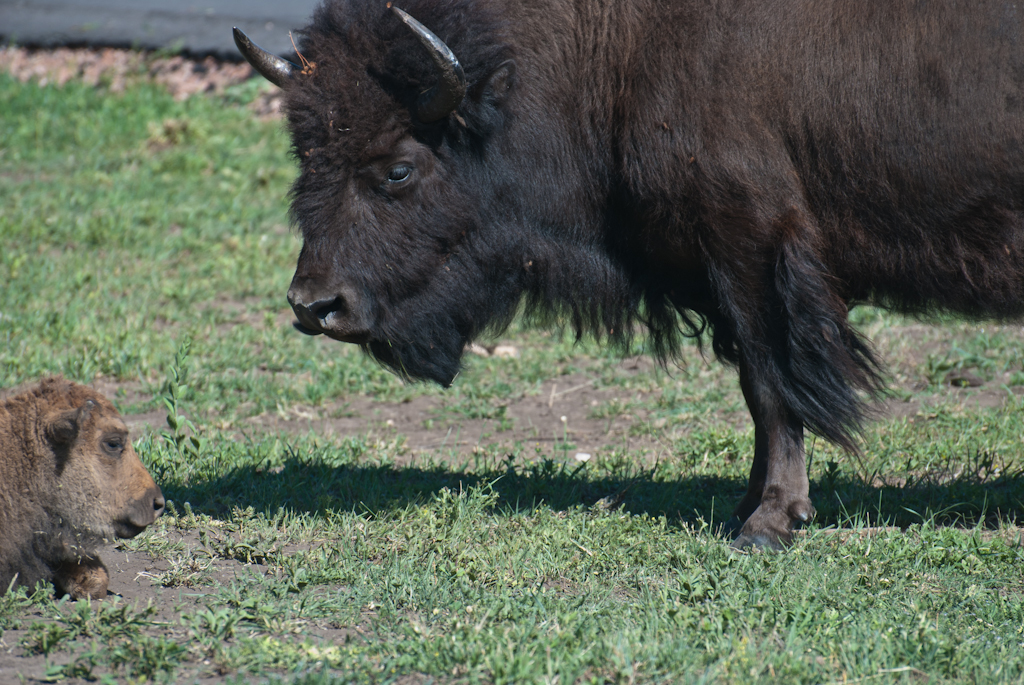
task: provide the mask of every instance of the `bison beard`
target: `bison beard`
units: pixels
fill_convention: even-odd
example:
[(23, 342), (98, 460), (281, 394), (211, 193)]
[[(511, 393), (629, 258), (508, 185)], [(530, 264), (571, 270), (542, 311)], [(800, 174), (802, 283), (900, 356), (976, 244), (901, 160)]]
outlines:
[(301, 168), (292, 193), (292, 211), (304, 243), (288, 296), (303, 331), (358, 343), (402, 376), (451, 383), (465, 344), (486, 329), (500, 330), (525, 301), (528, 310), (623, 344), (637, 327), (646, 328), (652, 349), (663, 361), (672, 358), (683, 335), (710, 336), (715, 355), (739, 369), (741, 387), (755, 424), (755, 447), (748, 491), (734, 513), (741, 524), (735, 546), (782, 546), (794, 526), (813, 517), (803, 449), (804, 428), (850, 449), (864, 416), (863, 396), (880, 391), (880, 371), (868, 345), (847, 322), (848, 307), (868, 301), (912, 313), (951, 310), (973, 317), (1017, 317), (1024, 311), (1024, 20), (1000, 1), (917, 3), (908, 0), (762, 3), (538, 0), (405, 0), (402, 14), (370, 0), (327, 0), (301, 35), (302, 68), (265, 53), (237, 33), (239, 48), (254, 67), (284, 88), (293, 148)]
[[(598, 250), (581, 247), (570, 249), (551, 243), (542, 235), (499, 229), (485, 239), (465, 241), (458, 253), (446, 261), (444, 284), (419, 291), (415, 297), (381, 316), (379, 339), (364, 346), (372, 356), (404, 378), (431, 380), (448, 387), (461, 369), (461, 360), (466, 344), (487, 329), (502, 330), (517, 312), (523, 293), (527, 293), (526, 314), (570, 320), (581, 334), (586, 331), (595, 336), (607, 335), (626, 347), (641, 292), (631, 292), (631, 280), (622, 266), (610, 261)], [(666, 323), (648, 323), (651, 329), (676, 331), (677, 317), (664, 313)], [(458, 308), (447, 307), (452, 301), (461, 303)]]

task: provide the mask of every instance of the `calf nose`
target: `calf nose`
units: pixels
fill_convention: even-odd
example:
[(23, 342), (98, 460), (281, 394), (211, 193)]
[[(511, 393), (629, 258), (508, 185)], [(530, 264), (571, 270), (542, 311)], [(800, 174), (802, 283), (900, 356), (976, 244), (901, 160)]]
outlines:
[(128, 525), (117, 532), (118, 537), (127, 538), (134, 537), (151, 524), (164, 512), (166, 501), (159, 487), (154, 484), (145, 490), (138, 498), (131, 501), (120, 523)]
[(154, 519), (160, 516), (164, 511), (166, 502), (164, 497), (160, 491), (158, 491), (153, 499)]

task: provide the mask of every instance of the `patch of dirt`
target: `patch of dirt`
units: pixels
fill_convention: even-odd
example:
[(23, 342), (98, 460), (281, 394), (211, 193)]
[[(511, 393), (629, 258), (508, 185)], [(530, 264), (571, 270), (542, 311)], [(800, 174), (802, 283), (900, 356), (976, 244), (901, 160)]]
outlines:
[(901, 388), (909, 393), (905, 398), (891, 397), (881, 400), (872, 406), (873, 415), (875, 419), (902, 418), (911, 418), (920, 414), (929, 412), (940, 405), (950, 405), (964, 409), (992, 409), (1004, 406), (1011, 395), (1024, 397), (1024, 386), (1006, 386), (1012, 374), (1002, 374), (989, 382), (985, 382), (975, 387), (941, 386), (932, 393), (926, 394), (919, 391), (926, 389), (915, 386)]
[[(107, 603), (115, 598), (141, 609), (151, 603), (157, 610), (147, 619), (153, 623), (143, 631), (150, 636), (169, 638), (188, 646), (193, 640), (189, 628), (180, 622), (181, 615), (193, 615), (207, 607), (214, 611), (218, 609), (216, 590), (247, 576), (267, 574), (268, 568), (260, 564), (246, 564), (235, 560), (209, 557), (196, 551), (203, 548), (197, 531), (181, 532), (168, 527), (164, 536), (169, 542), (183, 546), (180, 553), (170, 553), (162, 557), (147, 552), (118, 549), (103, 549), (101, 556), (110, 573)], [(47, 656), (27, 654), (22, 644), (34, 623), (49, 623), (37, 612), (22, 618), (19, 628), (4, 630), (0, 636), (0, 683), (46, 682), (47, 664), (64, 665), (73, 658), (66, 652), (56, 651)], [(299, 621), (296, 625), (299, 634), (289, 639), (305, 637), (323, 645), (342, 644), (351, 639), (364, 639), (372, 630), (368, 623), (351, 628), (338, 628), (328, 619)], [(175, 672), (175, 682), (222, 683), (235, 679), (234, 673), (220, 673), (216, 664), (190, 654)], [(205, 567), (200, 581), (190, 586), (163, 587), (157, 578), (167, 571), (178, 557), (202, 560)], [(79, 678), (61, 680), (65, 685), (84, 685), (90, 681)], [(81, 655), (83, 650), (79, 645), (74, 654)], [(105, 671), (101, 667), (96, 673), (101, 676)], [(250, 682), (266, 682), (265, 677)], [(316, 590), (331, 592), (329, 587)]]
[[(880, 357), (897, 384), (915, 390), (923, 390), (929, 380), (920, 374), (927, 369), (930, 360), (941, 360), (949, 356), (959, 344), (959, 337), (981, 333), (997, 334), (1024, 344), (1024, 326), (1010, 323), (1002, 324), (990, 323), (976, 328), (965, 326), (963, 330), (953, 332), (946, 326), (924, 322), (909, 321), (894, 328), (877, 328), (869, 332)], [(945, 380), (954, 384), (976, 386), (981, 379), (967, 369), (954, 369), (945, 375)]]
[[(428, 456), (449, 459), (463, 459), (487, 445), (510, 449), (520, 442), (528, 455), (532, 445), (540, 445), (547, 455), (566, 438), (571, 446), (568, 458), (579, 452), (593, 455), (624, 449), (644, 453), (649, 460), (672, 457), (671, 439), (689, 430), (691, 424), (682, 421), (669, 424), (651, 415), (657, 394), (600, 385), (598, 373), (583, 371), (542, 382), (539, 393), (514, 399), (505, 405), (505, 420), (462, 418), (450, 407), (448, 396), (420, 396), (406, 402), (384, 403), (365, 396), (354, 396), (319, 407), (298, 405), (245, 419), (237, 428), (315, 434), (332, 437), (363, 435), (389, 441), (403, 436), (407, 450), (401, 463)], [(976, 387), (941, 386), (937, 387), (892, 383), (897, 393), (872, 405), (873, 419), (909, 418), (933, 412), (939, 406), (957, 407), (965, 410), (1004, 407), (1011, 395), (1024, 396), (1024, 386), (1006, 386), (1012, 374), (1004, 373)], [(745, 409), (724, 406), (706, 420), (723, 423), (738, 431), (748, 430), (753, 423)], [(619, 372), (636, 375), (649, 370), (655, 363), (648, 357), (626, 359), (619, 363)], [(597, 418), (598, 409), (606, 411), (609, 404), (625, 404), (624, 413)], [(698, 383), (700, 379), (690, 378), (683, 383)]]
[[(363, 396), (355, 396), (319, 408), (299, 405), (284, 410), (251, 417), (234, 427), (295, 433), (312, 433), (329, 437), (368, 435), (386, 441), (404, 437), (406, 449), (400, 464), (431, 455), (446, 459), (463, 459), (475, 453), (480, 446), (491, 445), (510, 449), (520, 442), (527, 450), (539, 444), (546, 455), (565, 438), (571, 447), (566, 450), (569, 457), (582, 453), (593, 455), (612, 450), (627, 449), (646, 453), (650, 459), (669, 456), (669, 444), (659, 430), (644, 430), (650, 422), (650, 412), (647, 408), (628, 406), (625, 413), (605, 418), (593, 417), (594, 410), (611, 401), (649, 403), (653, 394), (616, 387), (597, 387), (598, 373), (579, 372), (542, 383), (539, 394), (520, 397), (505, 404), (505, 419), (458, 418), (447, 396), (420, 396), (406, 402), (385, 403)], [(619, 370), (630, 376), (650, 371), (655, 363), (649, 357), (627, 359), (619, 363)], [(749, 416), (744, 412), (723, 412), (722, 418), (740, 430), (750, 425)]]
[(145, 402), (152, 398), (145, 390), (145, 385), (142, 381), (136, 380), (125, 381), (97, 374), (89, 384), (94, 389), (112, 399), (122, 406), (128, 406)]

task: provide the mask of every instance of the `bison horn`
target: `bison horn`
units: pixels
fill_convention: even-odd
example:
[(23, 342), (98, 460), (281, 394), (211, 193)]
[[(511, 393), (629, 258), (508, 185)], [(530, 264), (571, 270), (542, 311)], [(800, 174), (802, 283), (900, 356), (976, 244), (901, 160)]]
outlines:
[(235, 43), (241, 54), (254, 69), (272, 83), (282, 88), (293, 79), (295, 73), (299, 70), (298, 66), (289, 61), (265, 51), (250, 40), (242, 31), (235, 27), (233, 33)]
[(466, 89), (466, 80), (464, 72), (456, 57), (444, 42), (419, 22), (401, 9), (393, 6), (392, 9), (403, 22), (413, 31), (428, 50), (439, 72), (439, 81), (435, 86), (421, 95), (417, 104), (417, 115), (420, 120), (430, 123), (441, 120), (456, 110), (465, 95)]

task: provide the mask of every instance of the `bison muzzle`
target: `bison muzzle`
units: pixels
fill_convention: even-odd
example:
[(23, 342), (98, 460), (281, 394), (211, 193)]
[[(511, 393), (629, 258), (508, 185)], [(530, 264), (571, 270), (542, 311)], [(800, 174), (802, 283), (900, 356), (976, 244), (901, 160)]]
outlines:
[(161, 514), (165, 503), (161, 492), (140, 461), (128, 437), (128, 429), (109, 400), (92, 389), (60, 378), (49, 378), (29, 390), (0, 403), (0, 591), (6, 590), (13, 582), (31, 587), (39, 581), (52, 581), (58, 593), (76, 598), (105, 598), (110, 574), (97, 554), (98, 547), (117, 538), (131, 538), (139, 534)]
[(304, 240), (289, 295), (301, 331), (359, 344), (402, 376), (451, 383), (468, 340), (506, 325), (520, 308), (565, 319), (578, 331), (626, 345), (637, 330), (645, 330), (653, 353), (669, 361), (686, 335), (707, 339), (718, 358), (735, 366), (755, 425), (755, 445), (748, 491), (734, 512), (742, 524), (734, 545), (779, 547), (790, 541), (792, 527), (813, 517), (804, 454), (805, 429), (852, 450), (867, 398), (882, 389), (881, 372), (869, 345), (848, 323), (848, 308), (868, 302), (911, 313), (949, 310), (972, 317), (1017, 318), (1024, 309), (1024, 12), (994, 0), (929, 3), (894, 0), (731, 2), (628, 0), (402, 0), (402, 11), (374, 0), (326, 0), (301, 34), (299, 66), (264, 52), (236, 31), (240, 51), (259, 72), (283, 88), (293, 151), (301, 168), (292, 192), (292, 213)]

